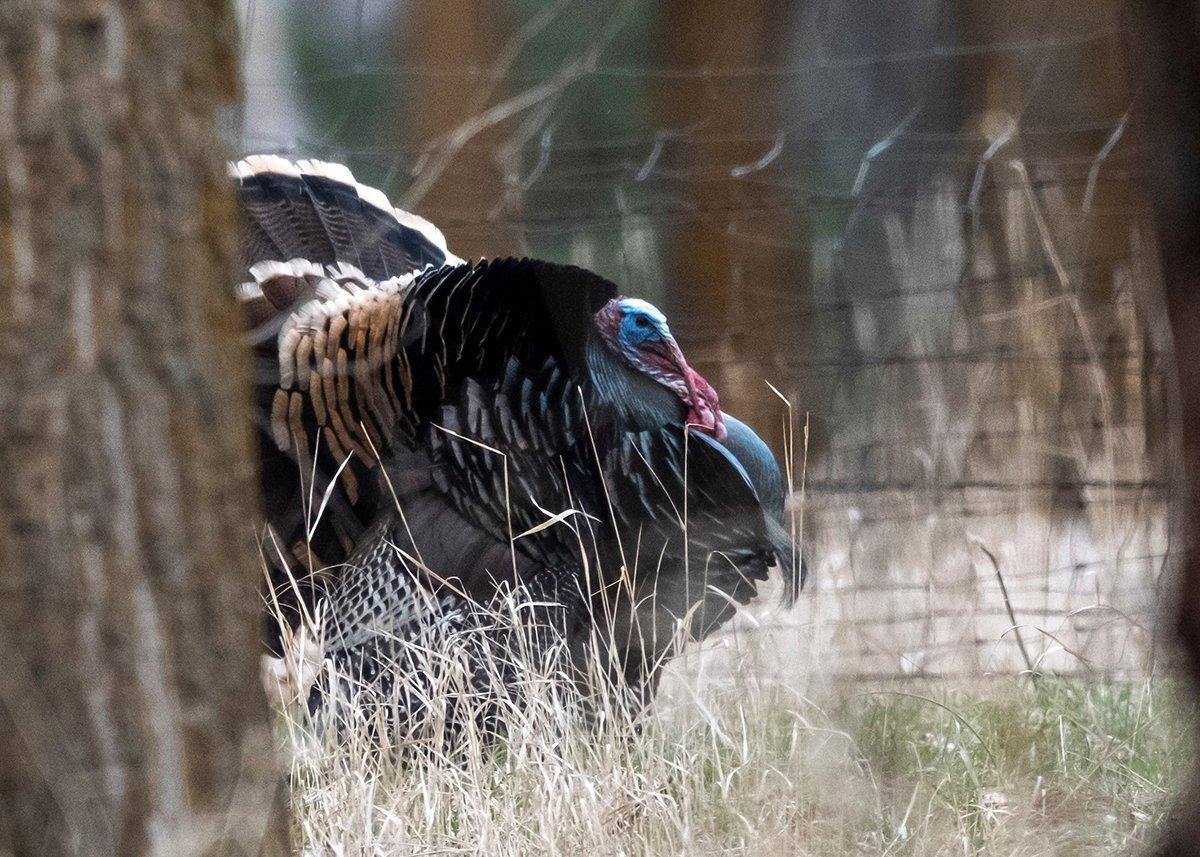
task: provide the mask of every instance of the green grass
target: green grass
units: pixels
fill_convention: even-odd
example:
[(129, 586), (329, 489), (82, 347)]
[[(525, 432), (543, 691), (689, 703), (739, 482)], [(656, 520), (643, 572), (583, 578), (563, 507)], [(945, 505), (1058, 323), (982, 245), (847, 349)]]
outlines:
[[(1013, 679), (967, 689), (949, 689), (913, 696), (886, 691), (844, 701), (840, 712), (856, 742), (860, 759), (877, 773), (885, 816), (894, 816), (906, 791), (926, 808), (921, 824), (952, 828), (966, 852), (1006, 853), (1019, 842), (1036, 850), (1040, 838), (1049, 852), (1125, 849), (1146, 840), (1167, 808), (1170, 791), (1183, 775), (1190, 760), (1190, 734), (1172, 704), (1170, 689), (1149, 682), (1130, 685), (1044, 677), (1036, 685)], [(896, 833), (883, 824), (879, 832), (884, 839)]]

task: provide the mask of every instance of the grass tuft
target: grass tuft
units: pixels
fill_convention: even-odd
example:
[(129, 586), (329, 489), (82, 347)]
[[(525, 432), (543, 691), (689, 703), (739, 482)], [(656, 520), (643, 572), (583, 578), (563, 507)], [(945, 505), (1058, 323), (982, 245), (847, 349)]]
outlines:
[[(1189, 762), (1189, 717), (1178, 714), (1170, 682), (1127, 683), (1054, 677), (981, 679), (954, 685), (930, 683), (825, 690), (818, 699), (778, 686), (675, 675), (673, 692), (640, 718), (618, 702), (619, 694), (603, 695), (585, 717), (558, 673), (560, 658), (523, 658), (519, 644), (505, 651), (494, 679), (521, 688), (498, 706), (505, 738), (469, 719), (448, 732), (441, 698), (464, 685), (453, 664), (430, 642), (426, 659), (405, 664), (434, 715), (434, 728), (409, 730), (398, 745), (379, 750), (377, 737), (389, 703), (367, 697), (312, 715), (293, 707), (280, 718), (282, 740), (290, 754), (296, 838), (308, 854), (579, 854), (1024, 855), (1098, 853), (1135, 848), (1150, 841)], [(340, 728), (316, 725), (329, 716), (340, 718)], [(483, 688), (479, 699), (494, 698), (495, 688)]]

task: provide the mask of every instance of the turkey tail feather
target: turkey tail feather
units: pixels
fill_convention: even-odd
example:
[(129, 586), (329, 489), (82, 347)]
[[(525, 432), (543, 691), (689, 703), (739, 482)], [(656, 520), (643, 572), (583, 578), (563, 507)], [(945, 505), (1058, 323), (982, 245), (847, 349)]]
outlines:
[(382, 192), (357, 182), (345, 166), (306, 159), (295, 163), (274, 155), (253, 155), (231, 165), (230, 172), (236, 182), (239, 201), (247, 216), (245, 248), (248, 262), (303, 258), (322, 265), (349, 263), (372, 279), (381, 280), (408, 274), (431, 265), (458, 264), (461, 260), (449, 253), (443, 234), (425, 219), (393, 207)]

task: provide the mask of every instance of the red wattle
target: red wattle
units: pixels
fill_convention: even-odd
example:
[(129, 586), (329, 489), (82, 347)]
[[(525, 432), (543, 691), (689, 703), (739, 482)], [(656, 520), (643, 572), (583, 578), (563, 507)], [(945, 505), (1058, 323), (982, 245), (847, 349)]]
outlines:
[(686, 385), (689, 392), (689, 407), (688, 422), (711, 434), (719, 441), (724, 441), (727, 436), (727, 432), (719, 406), (719, 400), (716, 391), (707, 381), (684, 362), (682, 369)]

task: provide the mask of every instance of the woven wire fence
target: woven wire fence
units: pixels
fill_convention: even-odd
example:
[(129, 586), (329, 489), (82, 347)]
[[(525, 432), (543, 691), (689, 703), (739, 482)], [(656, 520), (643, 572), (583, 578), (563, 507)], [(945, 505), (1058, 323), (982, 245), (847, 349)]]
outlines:
[(440, 226), (464, 258), (526, 254), (589, 267), (662, 306), (691, 360), (718, 388), (725, 408), (749, 421), (783, 455), (788, 442), (813, 587), (794, 611), (755, 607), (737, 633), (782, 634), (781, 662), (846, 677), (955, 675), (1024, 670), (1135, 674), (1151, 669), (1156, 658), (1152, 625), (1171, 543), (1167, 512), (1174, 483), (1167, 406), (1171, 376), (1152, 228), (1138, 173), (1137, 85), (1123, 61), (1128, 38), (1116, 0), (1083, 0), (1039, 6), (1005, 0), (769, 3), (507, 2), (242, 1), (246, 106), (235, 148), (334, 159)]

